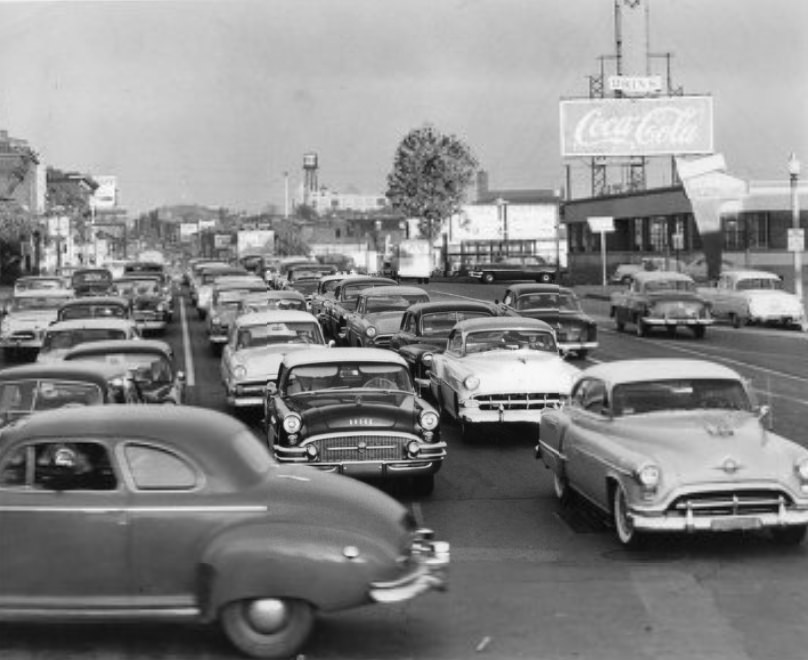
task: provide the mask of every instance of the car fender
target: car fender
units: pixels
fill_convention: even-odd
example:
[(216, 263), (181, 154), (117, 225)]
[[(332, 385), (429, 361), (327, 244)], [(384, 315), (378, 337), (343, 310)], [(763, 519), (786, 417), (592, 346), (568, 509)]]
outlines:
[[(225, 530), (211, 541), (201, 558), (198, 594), (203, 620), (214, 620), (223, 606), (237, 600), (275, 597), (299, 599), (310, 603), (319, 611), (334, 611), (369, 603), (368, 587), (373, 581), (393, 578), (397, 567), (395, 557), (370, 538), (357, 535), (356, 531), (333, 528), (326, 530), (301, 523), (270, 523), (258, 521)], [(352, 559), (345, 556), (358, 549), (359, 555)]]

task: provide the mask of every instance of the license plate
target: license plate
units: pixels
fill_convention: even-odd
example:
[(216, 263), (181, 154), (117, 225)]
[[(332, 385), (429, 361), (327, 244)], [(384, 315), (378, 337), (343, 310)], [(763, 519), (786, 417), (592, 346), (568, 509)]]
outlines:
[(736, 518), (719, 519), (711, 521), (711, 529), (715, 531), (728, 531), (743, 530), (758, 529), (762, 526), (760, 519), (755, 517), (734, 517)]

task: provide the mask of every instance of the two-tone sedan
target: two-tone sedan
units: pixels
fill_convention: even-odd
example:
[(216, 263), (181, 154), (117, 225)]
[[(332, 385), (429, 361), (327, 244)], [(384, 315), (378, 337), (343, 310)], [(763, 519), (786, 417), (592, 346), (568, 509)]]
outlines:
[(119, 339), (108, 341), (95, 341), (81, 344), (71, 349), (63, 356), (65, 362), (78, 361), (100, 364), (109, 364), (124, 368), (135, 383), (146, 403), (180, 404), (184, 402), (186, 387), (186, 377), (184, 372), (176, 368), (173, 351), (166, 342), (154, 339), (128, 340)]
[(446, 445), (440, 438), (439, 414), (431, 405), (417, 396), (405, 360), (389, 350), (368, 348), (336, 348), (328, 351), (301, 351), (287, 355), (283, 360), (277, 382), (269, 384), (265, 406), (265, 429), (268, 444), (279, 462), (313, 466), (320, 469), (360, 478), (409, 479), (415, 494), (429, 495), (434, 487), (434, 478), (446, 455)]
[(629, 323), (633, 324), (637, 335), (644, 338), (652, 329), (664, 328), (670, 336), (675, 336), (678, 327), (688, 327), (697, 339), (704, 338), (707, 328), (714, 323), (709, 304), (697, 291), (695, 283), (692, 278), (685, 274), (671, 271), (641, 271), (634, 274), (626, 289), (612, 294), (610, 304), (610, 316), (614, 318), (617, 330), (622, 332)]
[(440, 408), (460, 425), (462, 437), (467, 442), (485, 424), (525, 423), (538, 425), (542, 411), (562, 405), (569, 395), (572, 385), (580, 370), (566, 362), (560, 354), (553, 329), (546, 323), (536, 319), (513, 317), (492, 317), (467, 320), (457, 323), (450, 333), (445, 352), (433, 355), (430, 373), (430, 390)]
[(47, 329), (56, 319), (60, 306), (73, 295), (71, 289), (64, 288), (45, 291), (23, 292), (15, 296), (3, 307), (4, 314), (0, 323), (0, 345), (7, 360), (24, 354), (35, 355), (41, 348), (44, 335)]
[(80, 344), (95, 341), (140, 338), (140, 334), (134, 321), (130, 319), (110, 318), (91, 318), (65, 321), (54, 323), (48, 327), (44, 334), (41, 347), (37, 356), (37, 362), (51, 362), (63, 359), (68, 350)]
[(598, 347), (596, 322), (584, 312), (579, 299), (571, 289), (554, 284), (531, 284), (525, 283), (513, 285), (506, 290), (502, 303), (505, 312), (512, 312), (518, 315), (545, 321), (555, 329), (557, 342), (562, 351), (574, 353), (580, 358), (585, 358), (589, 351)]
[[(398, 603), (445, 586), (450, 556), (449, 544), (434, 540), (432, 531), (417, 527), (415, 517), (396, 500), (360, 482), (290, 465), (278, 465), (249, 428), (229, 415), (205, 409), (149, 406), (98, 406), (90, 416), (85, 409), (43, 412), (0, 432), (0, 620), (44, 622), (97, 621), (117, 623), (123, 620), (220, 624), (231, 643), (247, 656), (277, 659), (295, 657), (310, 635), (317, 613), (335, 612), (373, 603)], [(31, 628), (33, 648), (42, 630)]]
[(165, 333), (168, 325), (172, 317), (171, 304), (167, 299), (161, 283), (160, 274), (147, 274), (140, 275), (126, 275), (114, 281), (114, 289), (119, 295), (127, 298), (131, 303), (133, 316), (142, 332), (152, 332)]
[(490, 303), (479, 301), (451, 299), (414, 304), (405, 311), (398, 330), (391, 336), (389, 348), (396, 351), (406, 360), (415, 383), (421, 387), (429, 387), (429, 372), (434, 354), (445, 350), (450, 332), (458, 322), (469, 319), (497, 316), (499, 312), (496, 306)]
[(344, 331), (347, 315), (356, 308), (356, 304), (360, 291), (372, 287), (397, 286), (398, 282), (392, 279), (372, 276), (351, 276), (341, 280), (335, 287), (333, 298), (329, 298), (324, 301), (323, 308), (318, 317), (326, 337), (338, 342)]
[(316, 318), (307, 312), (278, 309), (241, 315), (234, 321), (228, 342), (223, 349), (220, 366), (227, 404), (235, 408), (260, 407), (264, 404), (264, 395), (268, 383), (276, 381), (282, 359), (288, 353), (311, 348), (326, 348), (327, 346)]
[(67, 300), (60, 305), (55, 321), (59, 322), (72, 320), (92, 318), (110, 318), (133, 319), (133, 311), (131, 301), (125, 297), (117, 296), (86, 296)]
[(392, 334), (399, 330), (404, 313), (411, 305), (428, 302), (430, 298), (427, 292), (421, 288), (409, 286), (386, 286), (384, 287), (373, 287), (360, 291), (356, 303), (355, 310), (346, 315), (342, 341), (345, 345), (355, 347), (388, 347)]
[(542, 414), (537, 454), (552, 472), (557, 496), (566, 500), (571, 491), (579, 494), (613, 519), (618, 538), (625, 546), (638, 543), (646, 532), (715, 532), (739, 530), (769, 530), (777, 541), (789, 544), (802, 542), (808, 528), (808, 449), (767, 429), (768, 406), (758, 406), (753, 392), (740, 374), (720, 364), (700, 360), (648, 359), (619, 361), (593, 366), (582, 372), (573, 389), (568, 406)]
[(220, 355), (223, 346), (227, 341), (232, 323), (237, 315), (241, 300), (254, 293), (262, 294), (268, 291), (266, 283), (258, 277), (238, 278), (223, 278), (223, 281), (214, 284), (212, 294), (210, 308), (205, 320), (209, 343), (215, 355)]

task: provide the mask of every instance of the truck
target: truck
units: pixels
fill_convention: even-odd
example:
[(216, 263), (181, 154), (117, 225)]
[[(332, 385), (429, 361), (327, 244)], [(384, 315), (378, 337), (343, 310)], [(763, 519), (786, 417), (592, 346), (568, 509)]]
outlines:
[(385, 260), (382, 271), (382, 275), (398, 280), (414, 280), (418, 283), (428, 283), (433, 269), (432, 264), (432, 257), (429, 240), (423, 239), (403, 239), (398, 245), (394, 245), (389, 258)]

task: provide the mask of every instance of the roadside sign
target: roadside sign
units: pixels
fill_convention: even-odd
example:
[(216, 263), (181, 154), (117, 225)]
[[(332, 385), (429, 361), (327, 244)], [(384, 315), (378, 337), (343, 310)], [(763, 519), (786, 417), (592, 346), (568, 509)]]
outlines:
[(789, 228), (787, 235), (788, 252), (803, 252), (805, 249), (805, 244), (804, 229), (800, 228)]
[(614, 218), (610, 216), (589, 216), (587, 220), (590, 230), (594, 233), (612, 232), (615, 231), (614, 224)]
[(672, 246), (674, 250), (684, 250), (684, 234), (679, 232), (672, 234)]

